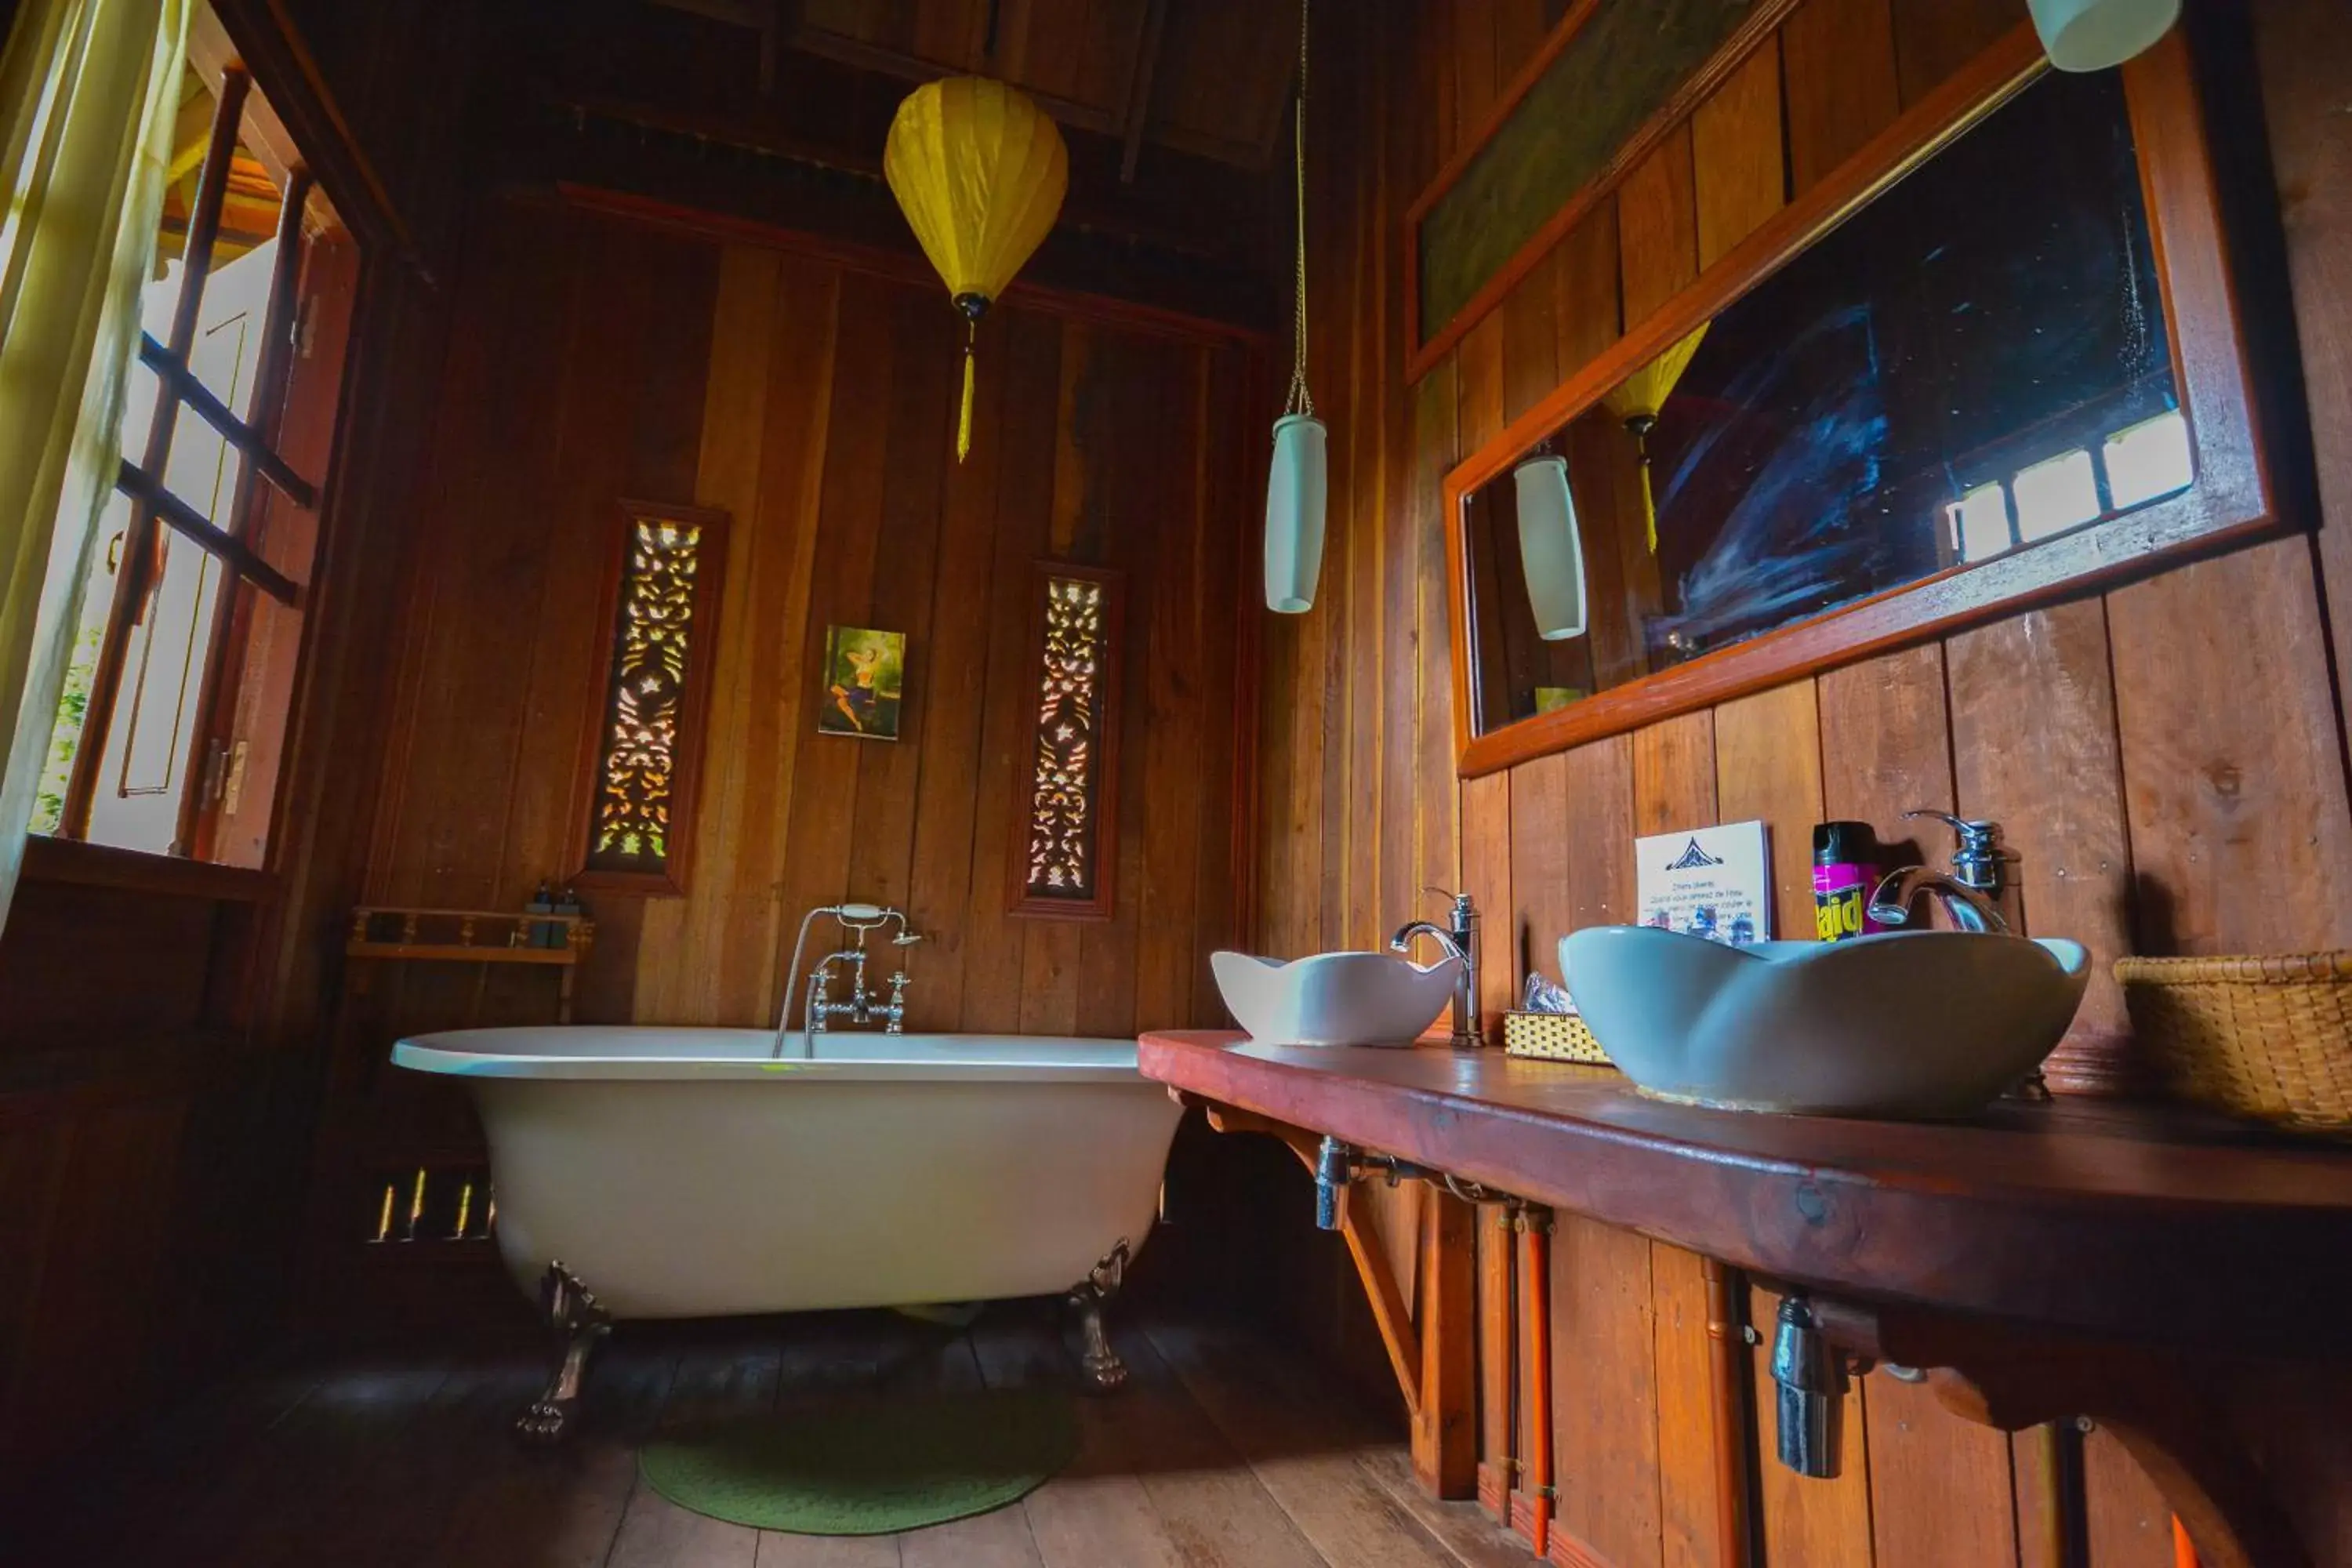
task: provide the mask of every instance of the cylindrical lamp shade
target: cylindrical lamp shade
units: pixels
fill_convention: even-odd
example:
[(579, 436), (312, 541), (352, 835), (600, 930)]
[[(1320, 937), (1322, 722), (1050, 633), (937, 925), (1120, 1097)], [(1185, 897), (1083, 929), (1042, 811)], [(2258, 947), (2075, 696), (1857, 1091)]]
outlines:
[(2028, 8), (2052, 64), (2062, 71), (2091, 72), (2116, 66), (2151, 47), (2178, 19), (2181, 0), (2028, 0)]
[(1565, 461), (1559, 456), (1542, 456), (1521, 462), (1514, 470), (1518, 530), (1523, 569), (1538, 634), (1543, 640), (1559, 641), (1583, 635), (1587, 625), (1586, 590), (1580, 532)]
[(1268, 482), (1265, 541), (1265, 583), (1267, 608), (1282, 614), (1302, 614), (1312, 608), (1323, 555), (1328, 494), (1327, 427), (1313, 416), (1293, 415), (1278, 419), (1274, 427), (1274, 449)]

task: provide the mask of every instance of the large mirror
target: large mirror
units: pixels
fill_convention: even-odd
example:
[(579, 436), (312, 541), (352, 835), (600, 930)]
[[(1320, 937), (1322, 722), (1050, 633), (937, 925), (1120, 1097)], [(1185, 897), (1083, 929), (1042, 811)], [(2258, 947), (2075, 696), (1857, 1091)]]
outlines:
[[(2267, 520), (2267, 497), (2220, 493), (2247, 467), (2243, 388), (2196, 402), (2176, 314), (2202, 313), (2194, 335), (2235, 349), (2237, 336), (2206, 175), (2200, 225), (2183, 222), (2180, 180), (2158, 181), (2135, 134), (2135, 94), (2157, 90), (2177, 57), (2124, 74), (2041, 75), (1845, 213), (1831, 212), (1717, 304), (1702, 283), (1649, 323), (1448, 480), (1456, 622), (1457, 711), (1465, 772), (1481, 772), (2088, 584), (2197, 537)], [(2219, 291), (2195, 270), (2210, 256)]]

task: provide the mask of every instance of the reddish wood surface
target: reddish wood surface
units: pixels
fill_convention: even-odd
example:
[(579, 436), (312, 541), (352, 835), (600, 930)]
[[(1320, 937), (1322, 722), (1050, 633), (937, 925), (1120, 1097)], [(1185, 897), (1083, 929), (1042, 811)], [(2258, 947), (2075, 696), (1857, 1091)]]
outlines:
[(1691, 112), (1773, 36), (1796, 0), (1759, 0), (1724, 43), (1667, 97), (1614, 153), (1608, 163), (1568, 198), (1472, 296), (1445, 325), (1424, 340), (1421, 337), (1418, 281), (1419, 223), (1455, 181), (1515, 106), (1591, 16), (1598, 0), (1579, 0), (1559, 22), (1541, 53), (1522, 70), (1482, 126), (1466, 138), (1404, 215), (1403, 245), (1408, 351), (1406, 380), (1418, 380), (1438, 363), (1537, 270), (1547, 255), (1597, 206), (1607, 202), (1649, 151), (1684, 127)]
[(2196, 1141), (2160, 1110), (2005, 1105), (1968, 1124), (1912, 1124), (1711, 1111), (1644, 1099), (1612, 1070), (1445, 1049), (1307, 1048), (1255, 1044), (1227, 1033), (1148, 1034), (1140, 1049), (1145, 1074), (1197, 1095), (1417, 1161), (1797, 1284), (2166, 1340), (2320, 1353), (2352, 1242), (2352, 1156), (2340, 1152)]
[[(1942, 663), (1854, 662), (1945, 688), (1952, 794), (1962, 810), (2001, 819), (2022, 855), (2029, 927), (2091, 944), (2095, 983), (2074, 1035), (2049, 1067), (2060, 1088), (2116, 1088), (2129, 1067), (2112, 959), (2165, 944), (2334, 940), (2326, 887), (2352, 872), (2338, 830), (2345, 817), (2323, 641), (2344, 647), (2349, 617), (2327, 602), (2350, 531), (2329, 525), (2316, 535), (2324, 579), (2280, 563), (2191, 572), (2000, 618), (1945, 639)], [(1381, 620), (1318, 613), (1271, 619), (1260, 737), (1268, 790), (1257, 862), (1268, 952), (1372, 945), (1401, 915), (1332, 891), (1428, 799), (1372, 798), (1354, 761), (1410, 731), (1424, 750), (1454, 709), (1426, 695), (1433, 642)], [(1367, 233), (1397, 234), (1396, 188), (1414, 189), (1460, 141), (1460, 89), (1494, 78), (1501, 32), (1449, 6), (1423, 6), (1379, 37), (1409, 67), (1387, 83), (1325, 71), (1318, 119), (1333, 129), (1309, 159), (1317, 363), (1371, 366), (1391, 353), (1399, 311), (1364, 297), (1370, 270), (1348, 260)], [(1786, 905), (1809, 923), (1803, 838), (1831, 796), (1867, 786), (1824, 775), (1824, 723), (1839, 725), (1831, 772), (1851, 756), (1850, 689), (1798, 676), (1767, 698), (1706, 703), (1633, 731), (1634, 823), (1644, 832), (1762, 815), (1779, 829)], [(2342, 271), (2343, 171), (2352, 142), (2325, 42), (2342, 28), (2334, 5), (2284, 0), (2251, 13), (2288, 245), (2326, 521), (2335, 522), (2347, 444), (2328, 411), (2347, 405), (2344, 314), (2326, 284)], [(1486, 914), (1489, 994), (1517, 965), (1531, 927), (1556, 936), (1573, 910), (1568, 868), (1613, 854), (1548, 759), (1465, 781), (1463, 868)], [(1821, 94), (1822, 83), (1790, 80), (1776, 38), (1693, 114), (1694, 186), (1702, 260), (1712, 268), (1776, 216), (1784, 184), (1784, 94)], [(1508, 335), (1445, 355), (1417, 387), (1413, 427), (1351, 446), (1345, 489), (1369, 496), (1523, 407), (1544, 354)], [(1569, 384), (1614, 344), (1630, 365), (1655, 348), (1620, 345), (1621, 244), (1614, 199), (1598, 204), (1496, 312), (1533, 327), (1549, 299), (1559, 378)], [(2290, 1377), (2307, 1409), (2298, 1417), (2273, 1389), (2245, 1400), (2237, 1430), (2277, 1463), (2310, 1535), (2352, 1563), (2352, 1447), (2310, 1415), (2326, 1397)], [(2030, 51), (2013, 0), (1892, 0), (1893, 48), (1902, 107), (1913, 111), (1958, 76), (1984, 73), (1984, 51)], [(2064, 1501), (2095, 1520), (2094, 1563), (2170, 1563), (2168, 1537), (2151, 1526), (2156, 1555), (2118, 1554), (2153, 1493), (2126, 1455), (2095, 1435), (2092, 1462)], [(1919, 1495), (1888, 1492), (1882, 1520), (1841, 1515), (1860, 1534), (1822, 1552), (1873, 1554), (1872, 1530), (1916, 1536)], [(2226, 187), (2259, 220), (2269, 203), (2267, 172), (2236, 164)], [(2016, 1473), (2021, 1532), (2032, 1537), (2051, 1515), (2021, 1459)], [(2242, 300), (2251, 327), (2285, 299), (2284, 280), (2250, 275)], [(2210, 111), (2229, 127), (2252, 122), (2252, 97), (2220, 97), (2226, 77), (2204, 82)], [(1371, 549), (1361, 513), (1341, 518), (1337, 442), (1333, 549)], [(1381, 547), (1381, 575), (1418, 574), (1418, 595), (1430, 595), (1428, 556)], [(1868, 700), (1903, 712), (1931, 709), (1935, 694), (1878, 689)], [(2280, 482), (2282, 516), (2310, 517), (2291, 468)], [(1351, 146), (1384, 148), (1387, 184), (1369, 178)], [(1318, 38), (1356, 26), (1355, 13), (1318, 7)], [(1444, 538), (1442, 497), (1422, 512), (1424, 543)], [(2294, 416), (2294, 387), (2264, 381), (2274, 411)], [(2129, 648), (2108, 637), (2109, 615), (2134, 622)], [(1653, 1258), (1653, 1321), (1670, 1311)], [(1671, 1483), (1671, 1446), (1662, 1433), (1660, 1487)]]
[[(1458, 760), (1465, 777), (1961, 629), (2005, 611), (2059, 601), (2143, 575), (2164, 560), (2242, 540), (2275, 527), (2280, 516), (2262, 439), (2245, 328), (2187, 46), (2175, 35), (2125, 72), (2184, 404), (2192, 413), (2199, 483), (2179, 496), (1976, 567), (1958, 567), (1616, 687), (1554, 710), (1480, 733), (1468, 698), (1465, 571), (1459, 527), (1448, 529)], [(1703, 320), (1711, 318), (1780, 262), (2031, 79), (2042, 64), (2029, 29), (2019, 28), (1889, 123), (1817, 181), (1796, 180), (1797, 196), (1672, 298), (1639, 319), (1628, 305), (1628, 333), (1447, 475), (1444, 517), (1457, 517), (1466, 498)], [(1817, 128), (1828, 146), (1844, 145), (1843, 109)], [(1884, 0), (1835, 0), (1853, 8), (1884, 14)], [(1812, 79), (1784, 56), (1790, 80)]]

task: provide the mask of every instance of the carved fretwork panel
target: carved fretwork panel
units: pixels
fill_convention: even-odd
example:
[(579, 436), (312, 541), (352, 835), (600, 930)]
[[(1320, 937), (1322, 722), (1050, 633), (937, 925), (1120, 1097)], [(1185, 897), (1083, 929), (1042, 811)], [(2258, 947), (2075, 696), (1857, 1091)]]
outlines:
[(1033, 614), (1036, 702), (1024, 774), (1018, 789), (1010, 906), (1015, 913), (1086, 919), (1108, 918), (1113, 908), (1116, 859), (1117, 732), (1121, 581), (1114, 573), (1061, 563), (1041, 563), (1036, 572)]
[(661, 892), (681, 891), (701, 745), (701, 716), (725, 555), (726, 515), (706, 510), (624, 502), (602, 623), (612, 629), (599, 674), (598, 721), (584, 748), (588, 808), (580, 858), (583, 882)]

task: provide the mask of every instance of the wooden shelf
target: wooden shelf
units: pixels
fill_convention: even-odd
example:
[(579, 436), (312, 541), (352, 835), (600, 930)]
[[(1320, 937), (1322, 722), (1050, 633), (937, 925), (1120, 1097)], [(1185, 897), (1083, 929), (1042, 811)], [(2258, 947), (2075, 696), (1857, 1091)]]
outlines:
[(2003, 1103), (1969, 1123), (1906, 1123), (1716, 1111), (1646, 1099), (1613, 1070), (1473, 1051), (1280, 1047), (1223, 1032), (1147, 1034), (1139, 1049), (1142, 1072), (1199, 1098), (1423, 1163), (1542, 1204), (1643, 1233), (1795, 1286), (2181, 1345), (2227, 1345), (2242, 1351), (2332, 1355), (2352, 1261), (2352, 1151), (2251, 1134), (2166, 1107)]
[(348, 956), (400, 961), (488, 963), (572, 966), (580, 962), (583, 950), (499, 947), (450, 943), (405, 945), (395, 942), (348, 942), (344, 951)]
[[(348, 956), (394, 962), (446, 962), (529, 964), (572, 967), (583, 963), (593, 947), (595, 926), (586, 916), (509, 910), (480, 910), (363, 906), (353, 909), (344, 952)], [(540, 946), (534, 939), (546, 928), (559, 929), (564, 940), (560, 947)]]

